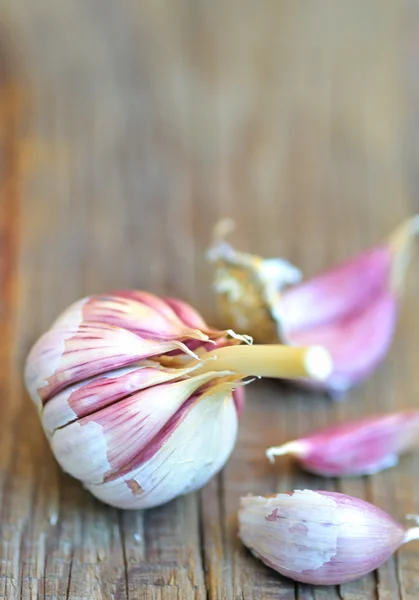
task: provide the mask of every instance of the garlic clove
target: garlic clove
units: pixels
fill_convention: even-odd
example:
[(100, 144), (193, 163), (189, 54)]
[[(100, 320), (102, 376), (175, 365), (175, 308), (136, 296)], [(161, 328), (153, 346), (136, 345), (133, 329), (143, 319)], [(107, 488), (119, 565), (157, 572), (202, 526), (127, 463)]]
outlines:
[[(163, 322), (158, 330), (154, 325), (151, 327), (145, 318), (143, 323), (144, 331), (148, 331), (153, 336), (160, 335), (163, 339), (167, 339), (170, 335), (170, 339), (181, 339), (185, 338), (212, 342), (226, 335), (226, 332), (211, 327), (207, 324), (199, 313), (189, 304), (179, 299), (173, 298), (160, 298), (151, 293), (137, 290), (124, 290), (115, 293), (119, 300), (126, 298), (138, 304), (147, 306), (154, 311), (159, 314)], [(172, 329), (170, 334), (167, 325), (169, 323)], [(135, 327), (138, 327), (138, 319), (135, 319)]]
[(301, 330), (288, 335), (289, 342), (296, 345), (307, 345), (315, 340), (320, 345), (328, 349), (333, 359), (334, 369), (324, 384), (306, 383), (308, 387), (321, 389), (325, 387), (336, 397), (350, 389), (354, 384), (368, 377), (371, 372), (385, 357), (393, 339), (397, 318), (397, 302), (394, 296), (387, 292), (383, 292), (360, 311), (340, 320), (314, 327), (308, 330)]
[(193, 367), (181, 369), (160, 368), (157, 363), (143, 361), (142, 365), (129, 367), (107, 372), (67, 387), (48, 401), (42, 409), (42, 421), (45, 432), (50, 436), (55, 429), (63, 427), (72, 421), (88, 416), (142, 389), (188, 376), (197, 368)]
[[(140, 297), (117, 292), (108, 296), (92, 296), (83, 307), (83, 318), (86, 323), (105, 323), (126, 329), (143, 337), (156, 340), (169, 340), (196, 339), (202, 341), (208, 341), (208, 335), (201, 330), (188, 327), (182, 322), (166, 303), (157, 298), (147, 304), (144, 301), (145, 292)], [(165, 308), (164, 314), (158, 310), (161, 303)], [(147, 298), (153, 298), (152, 294), (146, 294)]]
[(128, 471), (97, 484), (85, 484), (86, 488), (99, 499), (113, 506), (125, 509), (142, 509), (157, 506), (169, 501), (178, 496), (198, 489), (207, 483), (210, 478), (222, 468), (233, 450), (237, 434), (237, 413), (231, 395), (217, 392), (201, 398), (197, 397), (187, 401), (150, 445), (137, 456), (135, 465)]
[(281, 267), (281, 263), (272, 259), (264, 260), (257, 256), (236, 251), (221, 238), (224, 232), (217, 228), (215, 241), (209, 255), (216, 267), (214, 286), (225, 321), (231, 327), (244, 326), (258, 343), (273, 343), (278, 340), (296, 346), (320, 344), (329, 351), (334, 363), (334, 370), (322, 385), (310, 383), (309, 387), (325, 389), (334, 394), (342, 393), (368, 376), (384, 358), (392, 341), (396, 324), (398, 303), (413, 241), (419, 230), (419, 214), (404, 223), (382, 244), (312, 279), (293, 285), (298, 279), (298, 272), (293, 276), (292, 267)]
[(138, 361), (166, 352), (179, 349), (189, 353), (189, 349), (181, 342), (175, 340), (167, 341), (157, 341), (143, 338), (127, 330), (106, 324), (86, 324), (82, 322), (77, 326), (68, 327), (58, 324), (41, 337), (32, 349), (28, 357), (25, 372), (25, 381), (31, 395), (39, 407), (48, 399), (69, 385), (81, 380), (101, 373), (130, 365)]
[(239, 535), (244, 544), (263, 562), (283, 575), (300, 582), (319, 585), (334, 585), (352, 581), (378, 568), (403, 544), (419, 537), (419, 527), (406, 530), (386, 513), (368, 502), (342, 494), (324, 491), (297, 490), (289, 494), (283, 493), (269, 498), (254, 496), (242, 498), (239, 513)]
[[(220, 372), (194, 376), (189, 379), (159, 385), (144, 389), (94, 413), (70, 423), (52, 432), (51, 445), (57, 460), (65, 471), (87, 483), (101, 483), (115, 473), (119, 474), (135, 463), (137, 455), (153, 440), (182, 406), (198, 389), (212, 380), (220, 377)], [(88, 444), (90, 452), (86, 455), (85, 449)]]
[(303, 468), (311, 472), (325, 476), (339, 477), (371, 474), (396, 465), (400, 454), (419, 446), (419, 411), (407, 411), (397, 413), (375, 416), (327, 428), (307, 436), (267, 450), (267, 457), (273, 461), (275, 457), (288, 454), (296, 458)]
[(389, 274), (391, 269), (391, 253), (387, 247), (378, 247), (357, 256), (330, 270), (285, 291), (280, 299), (280, 308), (284, 315), (286, 333), (307, 329), (339, 320), (370, 304), (373, 300), (388, 289)]

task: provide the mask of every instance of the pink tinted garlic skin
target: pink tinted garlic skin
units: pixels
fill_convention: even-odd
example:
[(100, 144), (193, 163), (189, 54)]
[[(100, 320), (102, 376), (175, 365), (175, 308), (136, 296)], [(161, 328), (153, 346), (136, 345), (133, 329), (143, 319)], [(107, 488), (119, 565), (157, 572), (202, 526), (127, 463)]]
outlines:
[(274, 461), (276, 456), (290, 455), (295, 458), (305, 470), (324, 476), (335, 477), (369, 475), (396, 465), (400, 455), (419, 446), (419, 411), (407, 411), (390, 414), (380, 415), (353, 421), (330, 427), (299, 439), (288, 442), (281, 446), (269, 448), (266, 453), (269, 460)]
[(291, 344), (300, 345), (315, 342), (328, 348), (333, 357), (334, 370), (330, 377), (324, 384), (329, 391), (338, 395), (365, 379), (385, 357), (393, 339), (397, 317), (397, 298), (388, 286), (392, 262), (390, 249), (383, 247), (365, 253), (326, 273), (306, 282), (284, 291), (279, 303), (279, 310), (282, 316), (282, 330), (284, 338)]
[(238, 417), (244, 406), (243, 379), (258, 375), (280, 376), (287, 375), (327, 377), (331, 368), (330, 356), (321, 348), (290, 348), (286, 346), (253, 347), (248, 337), (210, 328), (193, 308), (180, 300), (160, 298), (149, 293), (133, 290), (86, 298), (73, 304), (58, 317), (51, 327), (35, 344), (28, 356), (25, 369), (26, 386), (39, 412), (43, 428), (56, 458), (63, 469), (79, 480), (97, 497), (113, 506), (131, 509), (146, 508), (162, 504), (181, 494), (200, 488), (223, 467), (234, 447), (237, 433)]
[(378, 568), (403, 544), (419, 538), (419, 528), (405, 529), (386, 513), (368, 502), (342, 494), (325, 491), (297, 490), (289, 494), (278, 494), (272, 497), (249, 496), (242, 498), (238, 515), (239, 525), (239, 537), (254, 555), (270, 567), (295, 581), (318, 585), (335, 585), (355, 580)]
[[(419, 214), (404, 223), (383, 243), (348, 260), (324, 273), (300, 283), (287, 277), (289, 270), (271, 268), (274, 261), (236, 251), (217, 235), (209, 257), (217, 265), (214, 285), (226, 323), (233, 327), (245, 319), (248, 331), (258, 343), (271, 343), (276, 340), (296, 346), (319, 344), (330, 352), (335, 367), (329, 378), (322, 383), (300, 382), (306, 387), (327, 391), (337, 398), (369, 376), (386, 356), (394, 335), (401, 292), (413, 240), (419, 231)], [(250, 308), (247, 303), (252, 293), (256, 299)]]

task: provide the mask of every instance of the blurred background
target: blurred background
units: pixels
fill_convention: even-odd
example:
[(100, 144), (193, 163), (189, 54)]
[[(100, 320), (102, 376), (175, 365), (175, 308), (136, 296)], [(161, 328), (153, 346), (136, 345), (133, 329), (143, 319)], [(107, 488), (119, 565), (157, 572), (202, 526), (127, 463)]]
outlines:
[[(20, 0), (1, 0), (5, 60), (21, 93), (23, 126), (22, 219), (25, 267), (45, 278), (30, 295), (42, 306), (52, 297), (57, 306), (84, 293), (134, 285), (187, 298), (212, 316), (208, 295), (209, 269), (203, 256), (216, 220), (227, 215), (237, 221), (236, 245), (266, 255), (281, 255), (297, 263), (309, 274), (381, 238), (417, 206), (417, 108), (419, 85), (417, 72), (419, 7), (417, 2), (383, 0), (328, 1), (170, 1)], [(56, 278), (59, 269), (64, 269), (66, 277)]]
[[(281, 405), (277, 385), (267, 381), (250, 386), (238, 447), (225, 472), (204, 491), (147, 514), (121, 514), (96, 502), (56, 466), (21, 382), (22, 363), (30, 346), (68, 304), (87, 294), (136, 287), (189, 300), (212, 322), (217, 320), (210, 284), (212, 272), (204, 256), (216, 221), (232, 216), (238, 227), (230, 240), (242, 250), (289, 259), (309, 276), (380, 241), (419, 206), (419, 1), (413, 0), (0, 0), (0, 111), (1, 355), (4, 360), (0, 378), (1, 393), (0, 482), (4, 483), (2, 530), (0, 597), (101, 598), (139, 598), (139, 585), (167, 586), (163, 595), (140, 596), (146, 598), (204, 597), (219, 598), (313, 598), (304, 587), (282, 581), (242, 550), (235, 539), (234, 518), (239, 493), (323, 484), (284, 465), (280, 476), (266, 463), (264, 448), (335, 420), (417, 404), (417, 268), (412, 268), (395, 344), (383, 369), (345, 404), (333, 404), (325, 398), (308, 399), (295, 391)], [(418, 555), (412, 543), (398, 562), (392, 561), (375, 576), (314, 598), (376, 598), (376, 587), (382, 599), (419, 597)], [(417, 458), (403, 468), (366, 481), (346, 482), (339, 490), (372, 500), (398, 518), (418, 511)], [(178, 585), (182, 595), (169, 594)]]

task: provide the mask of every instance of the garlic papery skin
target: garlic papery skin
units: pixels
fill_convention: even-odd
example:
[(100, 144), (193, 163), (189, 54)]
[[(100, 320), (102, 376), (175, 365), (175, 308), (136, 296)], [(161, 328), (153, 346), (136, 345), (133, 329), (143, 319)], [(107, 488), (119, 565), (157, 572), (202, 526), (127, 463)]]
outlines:
[(62, 313), (31, 350), (26, 361), (25, 378), (28, 390), (39, 411), (42, 425), (56, 459), (64, 470), (79, 480), (96, 496), (116, 507), (137, 509), (159, 505), (205, 484), (224, 464), (233, 449), (237, 433), (237, 418), (244, 405), (243, 380), (260, 375), (313, 377), (319, 380), (329, 375), (332, 365), (328, 353), (319, 347), (295, 348), (280, 345), (255, 347), (247, 336), (211, 328), (193, 308), (180, 300), (159, 298), (147, 292), (125, 291), (83, 299), (75, 303)]
[(267, 259), (237, 251), (223, 240), (226, 229), (218, 225), (209, 257), (215, 266), (214, 287), (225, 324), (230, 327), (242, 326), (258, 343), (274, 343), (278, 341), (298, 346), (319, 344), (329, 351), (335, 367), (324, 383), (309, 386), (329, 391), (334, 396), (340, 395), (369, 376), (385, 357), (392, 342), (397, 320), (398, 307), (413, 242), (419, 230), (419, 214), (404, 223), (384, 242), (325, 272), (303, 282), (298, 281), (298, 270), (293, 271), (292, 266), (280, 259)]
[(216, 473), (222, 468), (232, 452), (236, 440), (238, 424), (236, 408), (231, 394), (220, 393), (216, 392), (201, 399), (192, 399), (184, 405), (178, 415), (170, 423), (137, 458), (137, 463), (132, 465), (121, 477), (110, 478), (99, 484), (90, 483), (85, 486), (98, 498), (107, 503), (124, 509), (147, 508), (162, 504), (179, 495), (199, 489)]
[(292, 455), (305, 470), (324, 476), (335, 477), (369, 475), (391, 467), (397, 465), (399, 455), (413, 449), (419, 447), (419, 411), (405, 411), (394, 413), (374, 416), (344, 423), (323, 429), (310, 435), (286, 443), (281, 446), (269, 448), (266, 453), (268, 458), (273, 462), (277, 456)]
[(352, 581), (376, 569), (388, 559), (402, 544), (419, 538), (419, 528), (405, 529), (385, 512), (369, 503), (343, 494), (325, 491), (297, 490), (288, 494), (282, 493), (272, 497), (250, 496), (242, 498), (238, 515), (239, 523), (239, 536), (252, 553), (266, 564), (280, 573), (296, 581), (318, 585), (334, 585)]

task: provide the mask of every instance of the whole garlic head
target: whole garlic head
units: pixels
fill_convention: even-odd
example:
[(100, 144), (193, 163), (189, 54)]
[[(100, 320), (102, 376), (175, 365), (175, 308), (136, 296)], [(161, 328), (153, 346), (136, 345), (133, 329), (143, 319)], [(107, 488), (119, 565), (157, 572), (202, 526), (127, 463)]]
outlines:
[(192, 307), (178, 300), (162, 299), (146, 292), (126, 291), (106, 296), (93, 296), (75, 303), (63, 313), (33, 347), (27, 359), (25, 374), (27, 388), (39, 411), (43, 427), (57, 460), (64, 470), (82, 481), (85, 487), (103, 501), (116, 507), (137, 509), (159, 505), (179, 495), (201, 487), (222, 467), (233, 449), (237, 432), (237, 407), (243, 403), (242, 389), (237, 394), (228, 371), (197, 372), (200, 363), (194, 358), (202, 350), (242, 342), (238, 339), (209, 327)]

